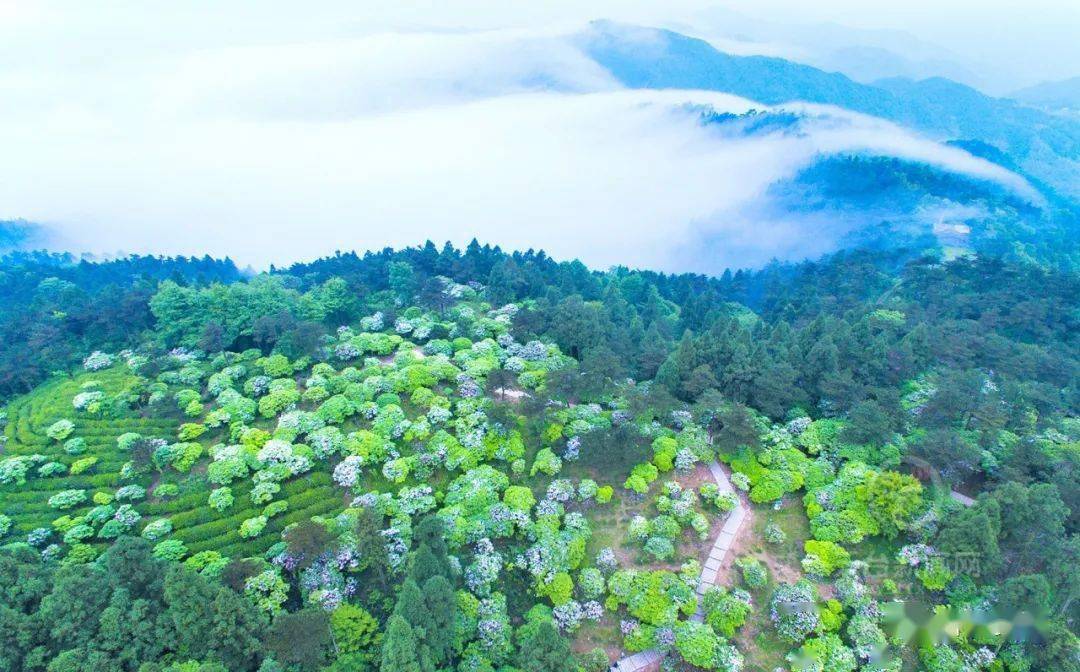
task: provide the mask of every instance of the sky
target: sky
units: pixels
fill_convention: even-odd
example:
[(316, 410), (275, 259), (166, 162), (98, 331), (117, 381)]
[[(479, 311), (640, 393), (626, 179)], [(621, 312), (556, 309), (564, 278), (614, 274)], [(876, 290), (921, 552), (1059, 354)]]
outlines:
[[(826, 0), (814, 3), (748, 2), (493, 2), (236, 2), (0, 2), (0, 147), (0, 218), (24, 218), (48, 226), (54, 246), (106, 255), (133, 252), (227, 255), (256, 267), (315, 257), (341, 249), (371, 249), (448, 240), (461, 245), (473, 237), (518, 249), (542, 247), (560, 258), (578, 257), (595, 266), (626, 264), (674, 270), (715, 270), (727, 264), (820, 254), (838, 234), (795, 221), (761, 222), (748, 214), (771, 183), (790, 176), (822, 152), (867, 151), (903, 155), (1006, 181), (987, 166), (885, 123), (836, 110), (814, 109), (806, 137), (735, 142), (718, 139), (700, 126), (684, 103), (702, 103), (737, 113), (760, 104), (705, 92), (627, 91), (574, 47), (573, 38), (595, 17), (678, 28), (733, 51), (821, 58), (818, 24), (844, 23), (844, 34), (905, 50), (913, 57), (951, 60), (1003, 87), (1074, 75), (1080, 70), (1074, 39), (1080, 11), (1066, 3), (1028, 2), (1021, 11), (1003, 3), (910, 2), (892, 5)], [(684, 247), (703, 232), (729, 242), (710, 260), (688, 258)]]

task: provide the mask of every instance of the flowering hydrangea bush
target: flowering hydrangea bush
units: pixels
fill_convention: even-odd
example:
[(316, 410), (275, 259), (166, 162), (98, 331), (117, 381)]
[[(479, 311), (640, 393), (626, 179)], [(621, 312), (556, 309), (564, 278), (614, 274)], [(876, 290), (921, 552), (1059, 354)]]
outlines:
[(608, 546), (599, 550), (596, 559), (596, 565), (598, 569), (605, 574), (610, 574), (616, 570), (618, 565), (616, 556), (614, 550)]
[(384, 321), (384, 316), (382, 312), (377, 312), (369, 316), (360, 319), (360, 329), (369, 332), (376, 332), (381, 331), (385, 328)]
[(568, 461), (576, 461), (580, 456), (581, 439), (576, 436), (572, 436), (567, 441), (563, 454), (563, 458)]
[(336, 484), (345, 488), (351, 488), (356, 486), (360, 475), (363, 462), (363, 458), (357, 455), (349, 455), (335, 467), (333, 473), (333, 478)]
[(332, 611), (339, 607), (345, 599), (354, 595), (359, 587), (355, 577), (346, 577), (343, 571), (355, 567), (358, 559), (349, 549), (342, 549), (342, 552), (325, 552), (313, 561), (300, 575), (300, 586), (309, 601), (327, 611)]
[(135, 484), (130, 484), (117, 489), (114, 494), (115, 501), (137, 501), (146, 498), (146, 491), (145, 487)]
[(100, 403), (104, 398), (104, 393), (98, 390), (93, 390), (76, 394), (72, 400), (74, 410), (85, 411), (92, 413), (96, 412), (100, 407)]
[(62, 419), (56, 421), (46, 429), (46, 435), (50, 438), (56, 441), (63, 441), (69, 437), (75, 430), (74, 423), (66, 419)]
[(270, 614), (276, 614), (280, 611), (288, 596), (288, 585), (277, 570), (271, 568), (250, 577), (244, 583), (244, 593), (251, 598), (259, 608)]
[(939, 554), (932, 546), (924, 544), (910, 544), (902, 547), (898, 553), (898, 560), (910, 567), (916, 568), (928, 564), (929, 560)]
[(268, 376), (264, 375), (256, 375), (246, 381), (244, 385), (244, 389), (245, 393), (252, 397), (258, 398), (268, 393), (272, 379)]
[(497, 552), (489, 539), (484, 538), (477, 542), (473, 562), (465, 569), (465, 582), (471, 592), (481, 596), (489, 594), (493, 583), (497, 580), (503, 564), (503, 557)]
[(66, 453), (70, 455), (78, 455), (83, 453), (87, 450), (87, 445), (85, 439), (81, 437), (73, 437), (64, 442), (63, 448)]
[(501, 651), (507, 651), (510, 646), (511, 625), (506, 612), (506, 603), (505, 596), (497, 593), (488, 598), (481, 600), (477, 612), (477, 634), (480, 645), (491, 654), (496, 655)]
[(77, 489), (67, 489), (56, 493), (48, 499), (48, 505), (52, 508), (63, 510), (71, 509), (81, 504), (87, 500), (87, 495), (85, 490)]
[(20, 455), (6, 458), (0, 461), (0, 483), (6, 484), (11, 483), (22, 485), (26, 483), (26, 477), (31, 467), (44, 461), (44, 456), (24, 456)]
[(730, 479), (733, 485), (740, 490), (745, 492), (750, 490), (751, 484), (748, 476), (743, 473), (733, 473)]
[(777, 545), (782, 544), (787, 540), (787, 535), (779, 525), (773, 522), (769, 522), (766, 526), (763, 533), (764, 538), (767, 543)]
[(47, 478), (53, 476), (62, 475), (68, 473), (68, 467), (62, 463), (56, 462), (46, 462), (38, 467), (37, 472), (40, 477)]
[(586, 615), (582, 604), (574, 600), (570, 600), (552, 609), (552, 615), (555, 623), (559, 630), (570, 633), (576, 631), (580, 626)]
[(326, 426), (318, 429), (308, 435), (307, 440), (314, 452), (315, 457), (321, 460), (325, 460), (334, 455), (341, 453), (344, 449), (345, 443), (345, 439), (344, 435), (339, 428), (331, 426)]
[(260, 534), (269, 520), (264, 516), (259, 516), (246, 519), (240, 524), (239, 533), (242, 538), (248, 539), (256, 537)]
[(212, 490), (208, 498), (208, 505), (213, 509), (220, 512), (224, 511), (232, 506), (234, 502), (234, 497), (231, 488), (227, 487), (221, 487)]
[(159, 539), (170, 533), (173, 528), (171, 521), (166, 518), (162, 518), (150, 522), (142, 529), (141, 536), (152, 541)]
[(809, 635), (820, 630), (821, 622), (816, 606), (816, 592), (812, 584), (804, 580), (794, 584), (780, 583), (776, 589), (770, 603), (770, 618), (779, 635), (785, 640), (792, 643), (800, 643)]
[(40, 527), (32, 530), (27, 534), (27, 542), (30, 546), (37, 547), (43, 546), (48, 539), (52, 536), (52, 529), (44, 527)]
[(83, 360), (83, 367), (88, 371), (96, 371), (107, 368), (113, 364), (114, 360), (113, 356), (100, 351), (95, 351)]

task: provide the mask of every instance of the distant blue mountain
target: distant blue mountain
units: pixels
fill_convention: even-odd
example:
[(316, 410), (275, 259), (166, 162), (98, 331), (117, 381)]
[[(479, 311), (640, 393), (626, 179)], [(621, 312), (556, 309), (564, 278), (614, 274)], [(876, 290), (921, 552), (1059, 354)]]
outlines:
[(1080, 75), (1066, 80), (1042, 83), (1014, 92), (1010, 97), (1021, 102), (1051, 110), (1070, 110), (1074, 112), (1080, 112)]
[(1052, 114), (1008, 100), (989, 97), (967, 86), (940, 77), (917, 81), (899, 78), (880, 80), (871, 85), (858, 83), (844, 76), (780, 58), (760, 56), (734, 56), (719, 51), (704, 41), (666, 30), (641, 28), (597, 21), (579, 39), (581, 48), (623, 84), (633, 88), (677, 88), (704, 89), (726, 92), (771, 105), (799, 101), (833, 105), (895, 121), (941, 140), (979, 141), (997, 147), (1020, 168), (1071, 197), (1080, 198), (1080, 120)]

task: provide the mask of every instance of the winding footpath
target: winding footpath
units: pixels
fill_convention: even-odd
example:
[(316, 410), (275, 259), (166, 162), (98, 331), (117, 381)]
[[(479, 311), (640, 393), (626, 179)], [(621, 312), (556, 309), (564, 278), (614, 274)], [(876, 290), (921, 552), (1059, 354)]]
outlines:
[[(736, 493), (727, 476), (718, 462), (714, 461), (708, 467), (720, 491), (736, 494), (736, 506), (730, 513), (713, 543), (703, 567), (696, 591), (700, 597), (716, 584), (719, 571), (727, 555), (731, 550), (742, 526), (748, 516), (748, 510), (741, 497)], [(615, 662), (610, 669), (614, 672), (636, 672), (646, 669), (661, 659), (661, 653), (654, 649), (627, 656)], [(700, 600), (699, 610), (691, 619), (700, 622), (703, 618)]]
[[(702, 571), (696, 591), (700, 597), (716, 584), (719, 571), (727, 555), (731, 550), (741, 528), (748, 516), (748, 509), (743, 500), (734, 489), (719, 462), (713, 461), (708, 467), (721, 493), (730, 492), (736, 494), (736, 505), (723, 525), (710, 550)], [(657, 650), (653, 649), (627, 656), (615, 662), (610, 668), (611, 672), (638, 672), (647, 668), (658, 662), (663, 655)], [(974, 505), (974, 499), (951, 489), (950, 497), (965, 506)], [(690, 619), (700, 622), (704, 618), (700, 600), (698, 611)]]

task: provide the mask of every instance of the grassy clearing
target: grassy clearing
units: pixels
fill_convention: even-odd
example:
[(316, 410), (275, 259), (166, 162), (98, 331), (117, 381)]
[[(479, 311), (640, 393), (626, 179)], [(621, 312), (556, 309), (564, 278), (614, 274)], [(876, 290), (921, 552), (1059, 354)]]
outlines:
[[(769, 617), (769, 599), (777, 584), (781, 582), (790, 583), (802, 577), (800, 562), (803, 556), (803, 542), (810, 537), (809, 523), (799, 497), (787, 496), (778, 510), (769, 505), (754, 505), (752, 540), (745, 554), (759, 559), (769, 568), (769, 585), (753, 594), (754, 606), (745, 626), (738, 632), (735, 640), (738, 647), (745, 655), (747, 662), (744, 672), (772, 672), (778, 668), (787, 669), (786, 657), (792, 647), (777, 636)], [(764, 541), (764, 530), (769, 523), (775, 523), (785, 532), (787, 539), (783, 544), (769, 544)]]

